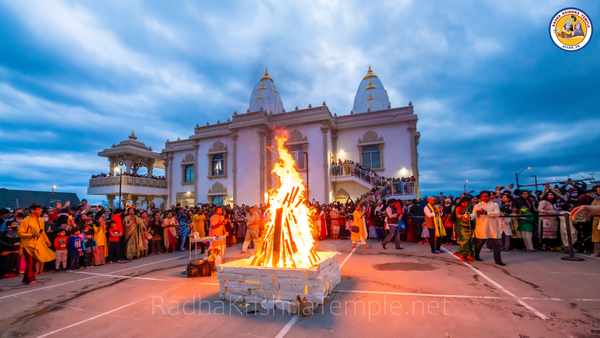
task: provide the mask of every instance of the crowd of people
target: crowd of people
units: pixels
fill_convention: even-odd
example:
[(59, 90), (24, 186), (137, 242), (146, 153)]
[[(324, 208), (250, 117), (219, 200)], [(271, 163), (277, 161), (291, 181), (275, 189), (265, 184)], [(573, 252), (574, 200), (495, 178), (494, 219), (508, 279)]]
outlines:
[[(144, 175), (129, 173), (125, 172), (121, 175), (125, 176), (140, 178), (149, 178), (159, 180), (165, 180), (167, 179), (163, 176), (157, 176), (153, 175), (149, 177), (147, 173), (143, 174)], [(101, 178), (105, 178), (109, 177), (109, 175), (104, 173), (100, 173), (100, 174), (91, 176), (92, 179)], [(121, 174), (118, 171), (116, 174), (115, 172), (115, 177), (119, 177)]]
[[(313, 200), (313, 235), (316, 240), (350, 240), (354, 248), (363, 245), (368, 249), (367, 238), (378, 240), (385, 250), (392, 241), (396, 249), (402, 250), (402, 241), (429, 245), (433, 254), (441, 253), (441, 245), (458, 245), (455, 254), (463, 261), (481, 260), (480, 251), (493, 251), (496, 264), (503, 265), (501, 251), (563, 251), (568, 246), (566, 216), (573, 212), (593, 213), (591, 208), (600, 208), (600, 185), (588, 190), (586, 184), (568, 181), (562, 186), (545, 186), (543, 191), (533, 193), (508, 186), (474, 195), (465, 193), (457, 196), (443, 194), (406, 201), (391, 199), (366, 198), (323, 204)], [(257, 247), (265, 225), (270, 218), (267, 205), (216, 206), (210, 203), (183, 207), (179, 204), (167, 209), (150, 205), (146, 210), (129, 206), (107, 210), (101, 206), (91, 206), (84, 199), (79, 206), (57, 204), (56, 208), (46, 208), (36, 204), (27, 209), (0, 210), (0, 278), (9, 278), (22, 275), (24, 284), (36, 284), (35, 276), (53, 268), (57, 272), (92, 268), (96, 266), (189, 249), (189, 236), (226, 236), (226, 247), (243, 241), (242, 253)], [(584, 219), (570, 227), (572, 240), (580, 248), (592, 247), (594, 257), (600, 256), (600, 232), (597, 218)], [(221, 250), (219, 242), (199, 244), (200, 252)]]

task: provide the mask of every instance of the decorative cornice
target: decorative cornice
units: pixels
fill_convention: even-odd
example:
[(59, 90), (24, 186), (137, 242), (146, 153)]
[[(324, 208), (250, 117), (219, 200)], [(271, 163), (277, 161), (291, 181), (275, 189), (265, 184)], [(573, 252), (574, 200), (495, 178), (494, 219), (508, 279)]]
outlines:
[(362, 138), (359, 138), (358, 143), (359, 144), (369, 144), (382, 143), (383, 141), (383, 137), (379, 135), (375, 132), (371, 130), (369, 130), (364, 134)]

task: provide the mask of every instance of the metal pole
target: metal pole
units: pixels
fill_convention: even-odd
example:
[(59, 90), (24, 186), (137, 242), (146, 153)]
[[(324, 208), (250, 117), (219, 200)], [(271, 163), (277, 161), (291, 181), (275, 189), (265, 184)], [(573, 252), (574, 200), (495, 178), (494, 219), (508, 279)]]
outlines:
[(308, 202), (310, 203), (309, 194), (309, 168), (308, 157), (308, 153), (306, 152), (304, 152), (304, 154), (306, 157), (306, 185), (307, 197), (306, 197)]
[(121, 208), (121, 203), (122, 195), (121, 197), (122, 191), (122, 171), (120, 174), (120, 178), (119, 195), (119, 208)]
[(52, 186), (52, 191), (51, 202), (51, 206), (53, 209), (54, 205), (54, 186)]
[(516, 188), (519, 189), (519, 177), (518, 179), (519, 174), (517, 173), (515, 173), (516, 177)]
[(570, 218), (570, 214), (564, 214), (563, 217), (565, 218), (567, 235), (568, 241), (569, 256), (566, 256), (561, 258), (562, 260), (577, 261), (584, 261), (584, 259), (580, 257), (575, 257), (574, 255), (572, 243), (571, 230)]
[(538, 175), (532, 175), (535, 179), (535, 190), (537, 193), (538, 189), (537, 176)]

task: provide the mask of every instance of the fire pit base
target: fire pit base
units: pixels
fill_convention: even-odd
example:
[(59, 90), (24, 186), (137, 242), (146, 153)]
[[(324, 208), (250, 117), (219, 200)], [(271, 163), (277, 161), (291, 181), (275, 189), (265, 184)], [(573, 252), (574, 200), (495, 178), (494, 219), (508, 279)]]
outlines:
[(296, 297), (305, 298), (316, 306), (324, 303), (324, 298), (328, 296), (341, 280), (341, 273), (338, 261), (339, 252), (322, 251), (318, 253), (320, 260), (317, 264), (310, 268), (304, 269), (285, 269), (251, 266), (252, 257), (222, 264), (217, 267), (217, 276), (220, 286), (220, 299), (236, 302), (243, 302), (260, 303), (266, 308), (274, 308), (294, 313), (297, 311)]

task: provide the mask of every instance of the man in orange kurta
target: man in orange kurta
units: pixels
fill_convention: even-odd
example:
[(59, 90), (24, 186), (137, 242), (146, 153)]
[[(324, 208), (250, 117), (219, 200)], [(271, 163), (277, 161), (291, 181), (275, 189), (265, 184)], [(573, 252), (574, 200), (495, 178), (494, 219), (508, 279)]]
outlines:
[(38, 204), (34, 204), (30, 207), (31, 215), (22, 220), (19, 226), (18, 235), (21, 239), (21, 247), (20, 252), (26, 263), (26, 267), (22, 284), (36, 285), (40, 283), (35, 280), (34, 268), (36, 261), (45, 262), (54, 260), (56, 257), (53, 251), (49, 249), (51, 244), (44, 230), (44, 222), (41, 217), (42, 211), (42, 207)]

